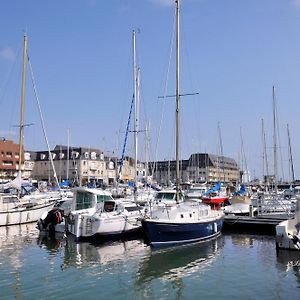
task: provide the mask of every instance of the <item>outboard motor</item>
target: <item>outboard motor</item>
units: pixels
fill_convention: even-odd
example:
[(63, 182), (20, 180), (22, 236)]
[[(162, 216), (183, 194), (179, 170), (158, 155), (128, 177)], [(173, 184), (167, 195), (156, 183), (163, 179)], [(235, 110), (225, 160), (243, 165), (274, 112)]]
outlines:
[(41, 222), (40, 223), (42, 228), (39, 229), (42, 230), (49, 230), (49, 235), (54, 235), (55, 233), (55, 225), (60, 224), (63, 220), (64, 215), (64, 211), (61, 209), (57, 207), (54, 207), (53, 209), (48, 212), (46, 217), (44, 219), (40, 219)]

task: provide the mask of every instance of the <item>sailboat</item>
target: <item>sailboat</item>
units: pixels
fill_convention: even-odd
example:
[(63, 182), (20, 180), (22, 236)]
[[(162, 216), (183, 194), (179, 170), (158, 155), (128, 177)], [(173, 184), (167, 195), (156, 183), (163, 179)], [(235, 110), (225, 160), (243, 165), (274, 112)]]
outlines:
[(154, 206), (149, 215), (142, 220), (142, 226), (150, 245), (155, 246), (174, 245), (201, 241), (210, 239), (219, 235), (223, 224), (224, 213), (221, 211), (212, 210), (210, 206), (193, 201), (184, 201), (184, 196), (180, 188), (179, 150), (179, 134), (180, 100), (180, 58), (179, 54), (180, 46), (180, 17), (180, 0), (176, 0), (176, 18), (177, 24), (176, 67), (176, 190), (175, 194), (176, 204), (171, 204), (163, 203), (163, 205)]
[(228, 201), (228, 196), (224, 187), (222, 187), (220, 182), (217, 182), (212, 188), (205, 192), (201, 198), (203, 203), (208, 204), (214, 209), (217, 210), (222, 208)]
[(12, 181), (6, 184), (3, 188), (12, 188), (17, 189), (18, 193), (17, 195), (4, 193), (0, 194), (0, 226), (28, 223), (35, 222), (39, 219), (43, 212), (48, 211), (53, 206), (55, 201), (61, 198), (59, 195), (50, 195), (38, 193), (30, 194), (21, 197), (21, 191), (22, 185), (21, 174), (23, 143), (24, 119), (25, 86), (27, 53), (27, 36), (24, 35), (23, 64), (22, 88), (21, 101), (20, 126), (19, 133), (19, 169), (17, 177)]

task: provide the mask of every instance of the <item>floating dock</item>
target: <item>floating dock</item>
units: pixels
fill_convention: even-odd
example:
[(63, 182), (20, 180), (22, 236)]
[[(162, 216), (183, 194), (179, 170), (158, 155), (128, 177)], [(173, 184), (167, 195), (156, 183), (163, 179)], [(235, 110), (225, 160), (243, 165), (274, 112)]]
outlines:
[(291, 218), (291, 216), (284, 214), (266, 214), (268, 215), (249, 216), (225, 215), (224, 220), (224, 230), (244, 231), (260, 234), (263, 233), (275, 234), (275, 228), (279, 223), (283, 221)]

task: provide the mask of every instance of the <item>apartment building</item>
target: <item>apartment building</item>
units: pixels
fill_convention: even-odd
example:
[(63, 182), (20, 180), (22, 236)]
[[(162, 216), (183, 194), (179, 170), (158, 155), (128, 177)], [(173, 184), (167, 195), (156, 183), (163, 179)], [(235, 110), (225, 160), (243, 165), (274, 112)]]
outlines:
[[(220, 181), (227, 183), (232, 183), (234, 184), (239, 181), (240, 175), (238, 166), (234, 159), (227, 157), (204, 153), (196, 153), (191, 155), (188, 160), (181, 160), (180, 163), (181, 182), (188, 182), (192, 183), (203, 182), (214, 183)], [(150, 163), (150, 173), (153, 173), (153, 177), (159, 184), (167, 185), (171, 183), (175, 183), (176, 177), (176, 160), (170, 161), (159, 161), (156, 163)], [(154, 173), (153, 171), (151, 166), (155, 166)]]
[(97, 185), (112, 185), (116, 179), (116, 171), (117, 159), (114, 157), (105, 156), (102, 150), (83, 147), (69, 147), (62, 145), (57, 145), (50, 153), (46, 151), (30, 152), (31, 159), (34, 163), (33, 169), (31, 174), (31, 178), (41, 181), (55, 182), (54, 173), (53, 169), (55, 169), (57, 177), (60, 182), (67, 179), (77, 184), (85, 184), (88, 182), (93, 182)]
[(3, 139), (0, 140), (0, 180), (4, 180), (11, 179), (15, 178), (19, 169), (19, 145), (14, 143), (12, 140), (7, 140), (3, 138)]

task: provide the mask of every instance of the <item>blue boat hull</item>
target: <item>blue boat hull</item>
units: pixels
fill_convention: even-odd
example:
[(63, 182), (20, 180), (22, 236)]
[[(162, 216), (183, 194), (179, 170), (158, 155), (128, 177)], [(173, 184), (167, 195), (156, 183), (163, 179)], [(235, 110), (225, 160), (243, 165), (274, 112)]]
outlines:
[(146, 219), (142, 221), (142, 226), (145, 233), (151, 245), (155, 246), (190, 243), (210, 239), (220, 234), (223, 224), (223, 217), (216, 220), (207, 222), (191, 223), (186, 223), (182, 224), (178, 223), (167, 223), (154, 221), (149, 219), (149, 220)]

